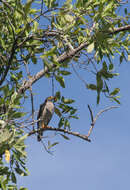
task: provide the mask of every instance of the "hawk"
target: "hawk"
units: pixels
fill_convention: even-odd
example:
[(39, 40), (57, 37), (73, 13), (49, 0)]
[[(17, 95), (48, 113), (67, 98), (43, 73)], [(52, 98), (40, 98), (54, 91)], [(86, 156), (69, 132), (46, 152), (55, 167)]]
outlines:
[[(40, 121), (37, 122), (37, 128), (39, 129), (43, 128), (47, 128), (47, 126), (51, 119), (53, 115), (54, 111), (54, 105), (53, 100), (55, 100), (55, 97), (53, 96), (51, 96), (47, 98), (46, 99), (44, 103), (40, 105), (40, 108), (38, 113), (37, 120), (41, 119), (40, 120)], [(37, 140), (40, 141), (41, 141), (43, 133), (43, 131), (39, 131), (38, 133)]]

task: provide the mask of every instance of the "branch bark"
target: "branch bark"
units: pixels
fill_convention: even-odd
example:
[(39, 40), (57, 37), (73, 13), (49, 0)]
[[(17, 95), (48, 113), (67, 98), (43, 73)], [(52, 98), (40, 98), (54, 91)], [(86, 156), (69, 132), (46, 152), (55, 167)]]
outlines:
[(59, 128), (56, 128), (49, 126), (48, 125), (46, 129), (34, 130), (29, 133), (28, 136), (30, 136), (39, 132), (40, 131), (55, 131), (60, 132), (71, 135), (78, 137), (89, 142), (91, 142), (91, 141), (88, 137), (87, 135), (83, 135), (77, 132), (74, 132)]
[(122, 27), (116, 28), (112, 31), (108, 33), (110, 34), (114, 34), (124, 31), (129, 31), (130, 29), (130, 25), (127, 25)]
[[(43, 69), (40, 71), (35, 75), (31, 77), (32, 78), (28, 80), (24, 82), (24, 83), (18, 91), (18, 94), (24, 93), (26, 90), (30, 88), (30, 86), (32, 86), (35, 82), (41, 78), (47, 73), (49, 72), (49, 70), (54, 68), (57, 66), (54, 64), (50, 64), (50, 67), (48, 68)], [(63, 53), (57, 60), (57, 62), (61, 63), (71, 58), (75, 55), (81, 50), (86, 47), (87, 47), (88, 43), (86, 42), (82, 44), (78, 47), (73, 50), (71, 50), (68, 52)]]

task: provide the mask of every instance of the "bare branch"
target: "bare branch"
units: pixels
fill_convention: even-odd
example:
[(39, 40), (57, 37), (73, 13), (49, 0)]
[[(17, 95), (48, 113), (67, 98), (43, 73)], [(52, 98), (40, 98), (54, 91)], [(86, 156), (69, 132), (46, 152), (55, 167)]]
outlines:
[(88, 137), (87, 135), (83, 135), (77, 132), (74, 132), (59, 128), (55, 128), (53, 127), (47, 126), (47, 128), (35, 130), (32, 131), (27, 135), (30, 136), (34, 134), (39, 132), (40, 131), (55, 131), (60, 132), (71, 135), (78, 137), (89, 142), (91, 142), (91, 141)]
[(88, 133), (87, 137), (89, 137), (91, 134), (97, 119), (98, 119), (98, 118), (102, 113), (107, 111), (111, 109), (118, 108), (120, 107), (118, 106), (111, 106), (106, 108), (102, 110), (97, 113), (94, 119), (93, 118), (93, 114), (91, 109), (89, 105), (88, 106), (90, 113), (92, 122), (89, 130)]

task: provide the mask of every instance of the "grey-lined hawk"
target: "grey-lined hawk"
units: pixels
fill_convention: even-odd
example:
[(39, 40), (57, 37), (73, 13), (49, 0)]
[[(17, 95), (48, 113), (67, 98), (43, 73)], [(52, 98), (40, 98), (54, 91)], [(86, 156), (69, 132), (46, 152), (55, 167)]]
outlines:
[[(53, 115), (54, 111), (54, 105), (53, 100), (55, 100), (55, 97), (53, 96), (51, 96), (47, 98), (46, 99), (44, 103), (40, 105), (40, 108), (38, 113), (37, 120), (41, 119), (40, 120), (40, 121), (37, 122), (37, 127), (38, 129), (43, 128), (47, 128), (47, 126), (51, 119)], [(43, 133), (43, 131), (39, 131), (38, 133), (37, 140), (40, 141), (41, 141)]]

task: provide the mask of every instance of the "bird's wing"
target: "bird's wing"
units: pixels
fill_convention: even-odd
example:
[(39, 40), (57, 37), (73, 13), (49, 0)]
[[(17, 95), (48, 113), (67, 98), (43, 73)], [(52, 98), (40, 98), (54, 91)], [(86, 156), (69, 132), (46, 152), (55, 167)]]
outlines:
[[(37, 116), (37, 120), (41, 118), (40, 117), (42, 116), (42, 113), (45, 107), (46, 103), (45, 101), (44, 103), (40, 105), (40, 108)], [(41, 127), (39, 126), (40, 122), (40, 121), (37, 122), (38, 127)]]

